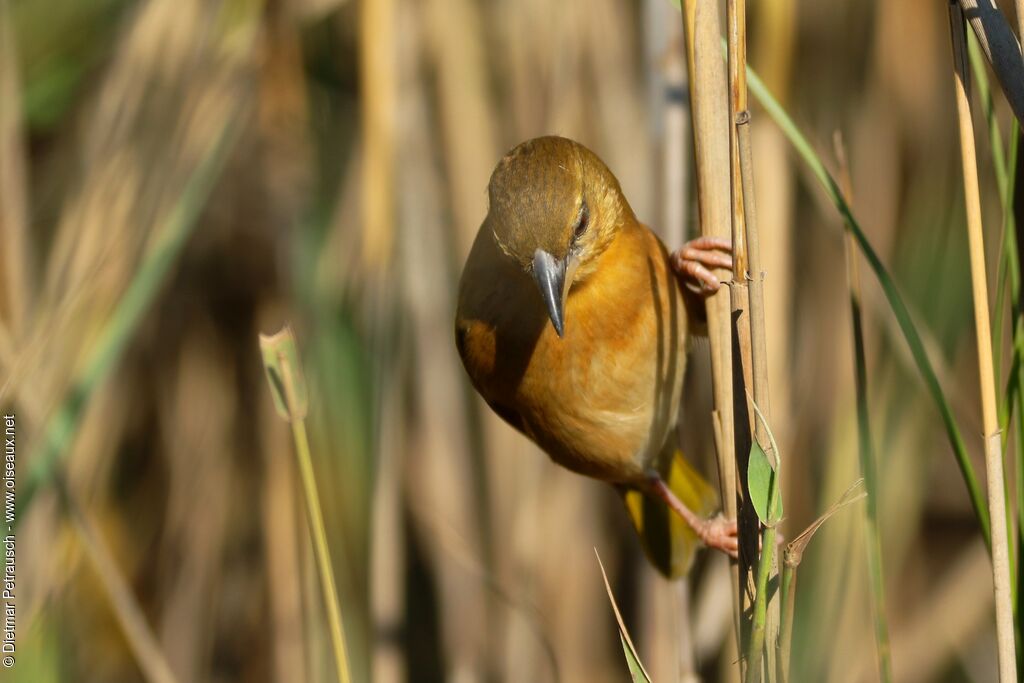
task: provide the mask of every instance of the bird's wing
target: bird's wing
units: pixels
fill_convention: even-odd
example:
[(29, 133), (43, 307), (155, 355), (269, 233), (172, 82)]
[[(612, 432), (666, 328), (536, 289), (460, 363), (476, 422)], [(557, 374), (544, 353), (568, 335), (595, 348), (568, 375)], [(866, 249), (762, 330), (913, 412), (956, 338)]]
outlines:
[(487, 403), (494, 412), (505, 421), (514, 428), (523, 433), (527, 433), (526, 426), (519, 412), (505, 406), (499, 403), (487, 400)]
[(529, 276), (502, 254), (494, 242), (487, 224), (481, 227), (467, 260), (460, 283), (455, 325), (455, 339), (458, 352), (473, 385), (494, 411), (513, 427), (525, 432), (523, 419), (519, 412), (509, 407), (515, 403), (517, 390), (531, 358), (537, 339), (547, 322), (546, 314)]

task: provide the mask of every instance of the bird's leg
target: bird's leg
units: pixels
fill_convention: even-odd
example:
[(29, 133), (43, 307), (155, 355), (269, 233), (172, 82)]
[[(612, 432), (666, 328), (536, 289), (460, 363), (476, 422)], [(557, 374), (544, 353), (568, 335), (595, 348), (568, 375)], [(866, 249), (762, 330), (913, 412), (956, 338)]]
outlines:
[(727, 238), (712, 236), (703, 236), (685, 243), (680, 249), (672, 253), (670, 260), (672, 267), (688, 290), (694, 291), (704, 296), (709, 296), (717, 292), (721, 285), (719, 278), (712, 272), (711, 268), (723, 268), (731, 270), (733, 266), (731, 241)]
[(703, 518), (687, 507), (672, 491), (663, 479), (655, 473), (650, 476), (649, 480), (652, 492), (663, 501), (674, 511), (692, 528), (707, 547), (719, 550), (734, 558), (738, 558), (738, 529), (736, 520), (729, 521), (720, 514), (708, 519)]

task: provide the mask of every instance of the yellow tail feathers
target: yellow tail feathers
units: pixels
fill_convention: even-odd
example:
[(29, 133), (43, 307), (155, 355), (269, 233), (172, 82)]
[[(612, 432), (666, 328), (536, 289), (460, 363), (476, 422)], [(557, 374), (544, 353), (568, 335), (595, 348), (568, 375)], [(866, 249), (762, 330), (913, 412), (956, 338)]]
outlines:
[[(652, 563), (662, 574), (671, 579), (680, 577), (688, 571), (700, 542), (693, 530), (661, 501), (633, 488), (623, 488), (623, 499), (630, 517), (638, 533), (645, 552)], [(673, 450), (667, 474), (662, 473), (674, 494), (689, 508), (701, 516), (709, 517), (718, 509), (718, 496), (709, 483), (686, 462), (681, 451)]]

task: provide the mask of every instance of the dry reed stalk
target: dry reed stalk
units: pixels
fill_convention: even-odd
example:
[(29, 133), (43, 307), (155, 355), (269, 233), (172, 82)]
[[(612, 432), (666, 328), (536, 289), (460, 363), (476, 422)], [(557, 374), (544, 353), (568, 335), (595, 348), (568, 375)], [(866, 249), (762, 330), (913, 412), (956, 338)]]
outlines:
[(456, 262), (460, 265), (468, 252), (486, 210), (486, 182), (500, 153), (494, 122), (499, 119), (489, 96), (486, 69), (487, 61), (481, 12), (477, 4), (466, 0), (430, 0), (425, 9), (428, 49), (436, 70), (440, 119), (439, 137), (443, 144), (443, 151), (451, 197), (451, 209), (455, 223)]
[[(162, 546), (177, 558), (162, 582), (163, 588), (157, 602), (164, 607), (154, 621), (162, 648), (183, 680), (202, 680), (210, 676), (212, 655), (209, 645), (216, 637), (217, 610), (216, 589), (222, 579), (220, 574), (223, 546), (230, 535), (229, 518), (236, 490), (232, 485), (231, 447), (235, 437), (233, 429), (238, 418), (233, 394), (228, 390), (236, 370), (233, 356), (222, 354), (214, 331), (206, 321), (190, 325), (176, 362), (166, 364), (166, 376), (156, 382), (171, 389), (157, 399), (162, 403), (158, 412), (167, 467), (167, 504), (161, 532)], [(195, 501), (208, 501), (200, 507)]]
[[(98, 503), (98, 494), (104, 490), (111, 477), (114, 464), (109, 456), (112, 443), (118, 443), (124, 436), (130, 418), (124, 397), (128, 392), (127, 383), (116, 376), (107, 386), (100, 390), (92, 401), (64, 473), (66, 484), (72, 491), (78, 492), (78, 498), (91, 505)], [(39, 612), (51, 601), (65, 595), (74, 588), (78, 558), (71, 564), (54, 561), (61, 549), (61, 513), (56, 496), (41, 496), (38, 504), (30, 509), (27, 517), (19, 522), (18, 531), (28, 538), (36, 539), (19, 558), (19, 572), (24, 577), (22, 594), (24, 598), (17, 618), (31, 624)]]
[[(690, 90), (690, 103), (693, 125), (695, 168), (701, 233), (705, 235), (729, 236), (731, 224), (730, 163), (729, 131), (727, 119), (721, 113), (728, 105), (725, 66), (721, 58), (720, 31), (717, 8), (692, 0), (687, 0), (682, 4)], [(714, 401), (712, 420), (715, 436), (719, 477), (724, 515), (735, 520), (741, 495), (738, 489), (735, 454), (734, 393), (730, 294), (723, 289), (707, 299), (708, 332), (710, 343)], [(733, 562), (734, 623), (738, 642), (741, 592), (738, 565)], [(724, 280), (730, 274), (720, 271), (715, 274)]]
[(637, 14), (628, 3), (622, 3), (617, 0), (592, 0), (587, 3), (574, 3), (574, 9), (579, 18), (575, 24), (581, 32), (581, 65), (586, 73), (600, 74), (587, 89), (580, 111), (581, 125), (573, 125), (570, 130), (585, 130), (590, 122), (596, 132), (593, 148), (602, 150), (601, 157), (614, 170), (635, 213), (647, 220), (654, 215), (655, 191), (652, 138), (644, 105), (646, 99), (641, 80), (636, 76), (642, 65), (637, 63), (638, 48), (633, 37), (636, 32), (631, 30)]
[[(689, 117), (684, 99), (686, 85), (685, 48), (681, 22), (677, 20), (677, 10), (664, 0), (646, 0), (644, 7), (646, 70), (649, 75), (650, 128), (656, 151), (655, 158), (660, 157), (660, 175), (657, 194), (660, 207), (652, 227), (670, 248), (684, 243), (687, 232), (687, 210), (689, 206), (687, 144)], [(638, 634), (644, 661), (654, 680), (693, 681), (695, 676), (696, 637), (702, 633), (690, 611), (680, 600), (692, 592), (693, 577), (688, 576), (677, 582), (666, 582), (653, 571), (641, 572), (642, 628)], [(681, 431), (686, 410), (681, 400), (679, 427)]]
[[(741, 113), (747, 111), (746, 68), (746, 43), (745, 0), (727, 0), (728, 59), (730, 167), (732, 208), (732, 234), (734, 263), (733, 284), (744, 284), (747, 271), (747, 255), (744, 204), (744, 192), (738, 134), (738, 124)], [(749, 349), (744, 349), (744, 366), (749, 362)], [(740, 306), (746, 306), (745, 297)]]
[[(759, 444), (771, 446), (765, 450), (774, 461), (776, 472), (775, 481), (769, 493), (771, 498), (780, 497), (781, 455), (777, 450), (775, 439), (768, 430), (766, 421), (771, 419), (764, 308), (764, 272), (761, 265), (759, 236), (753, 184), (754, 178), (750, 137), (749, 115), (735, 122), (739, 133), (739, 150), (741, 162), (748, 259), (750, 271), (749, 299), (753, 380), (755, 410), (759, 408), (764, 417), (757, 421), (756, 437)], [(766, 628), (767, 656), (767, 679), (775, 680), (778, 668), (776, 658), (778, 644), (780, 605), (779, 594), (777, 590), (768, 600)], [(768, 582), (776, 582), (779, 576), (779, 559), (776, 550), (776, 528), (769, 523), (762, 534), (761, 552), (770, 556)]]
[[(739, 489), (744, 493), (748, 490), (746, 473), (754, 428), (753, 414), (747, 396), (753, 381), (753, 372), (748, 282), (748, 256), (747, 252), (743, 186), (737, 124), (741, 112), (746, 112), (745, 67), (746, 63), (745, 26), (745, 9), (743, 1), (730, 0), (727, 5), (728, 43), (729, 136), (730, 150), (731, 229), (734, 263), (729, 292), (731, 309), (735, 453), (734, 457)], [(758, 517), (745, 494), (739, 504), (738, 518), (740, 541), (740, 558), (737, 585), (741, 599), (736, 608), (743, 614), (747, 613), (753, 586), (753, 568), (757, 563), (758, 552), (757, 539), (760, 528)], [(749, 624), (741, 621), (738, 631), (744, 643), (750, 637), (743, 635)], [(750, 671), (750, 660), (742, 659), (741, 667), (746, 677)]]
[(132, 17), (89, 115), (81, 151), (83, 166), (91, 170), (65, 203), (46, 266), (45, 285), (20, 348), (12, 382), (19, 404), (37, 410), (40, 424), (49, 416), (48, 431), (33, 439), (41, 456), (33, 465), (19, 504), (27, 504), (45, 471), (69, 450), (63, 446), (73, 438), (89, 396), (112, 371), (192, 230), (238, 132), (241, 113), (249, 101), (246, 75), (251, 64), (254, 14), (244, 14), (221, 34), (198, 29), (213, 18), (202, 3), (171, 0), (151, 0)]
[[(11, 13), (8, 0), (0, 0), (0, 241), (3, 245), (3, 255), (0, 264), (0, 326), (5, 337), (14, 341), (21, 335), (34, 298), (33, 289), (31, 238), (28, 233), (28, 213), (26, 191), (25, 154), (21, 125), (21, 105), (20, 86)], [(5, 363), (0, 359), (0, 373), (4, 370)]]
[(958, 0), (962, 13), (974, 31), (1000, 85), (1005, 96), (1018, 120), (1024, 125), (1024, 60), (1021, 53), (1021, 45), (1004, 16), (993, 0)]
[(991, 522), (991, 542), (1000, 680), (1006, 683), (1017, 680), (1010, 578), (1004, 476), (997, 409), (997, 389), (994, 376), (980, 194), (969, 95), (969, 71), (963, 11), (952, 1), (949, 6), (953, 50), (954, 76), (961, 148), (974, 307), (983, 420), (989, 515)]
[(695, 632), (693, 623), (691, 619), (692, 587), (690, 581), (685, 580), (673, 582), (670, 587), (675, 594), (675, 599), (669, 603), (678, 607), (673, 610), (675, 617), (675, 632), (677, 636), (676, 641), (680, 644), (676, 679), (681, 683), (700, 683), (700, 677), (698, 672), (693, 645)]
[[(377, 633), (396, 634), (401, 632), (406, 605), (404, 578), (406, 535), (404, 531), (402, 493), (403, 483), (402, 468), (404, 464), (402, 455), (407, 446), (403, 434), (403, 389), (401, 385), (406, 363), (401, 361), (386, 378), (381, 397), (381, 423), (390, 426), (381, 431), (376, 477), (371, 516), (372, 533), (370, 564), (372, 580), (370, 602), (373, 628)], [(373, 680), (377, 683), (396, 683), (409, 679), (404, 656), (397, 638), (392, 636), (374, 638), (372, 661)]]
[(687, 85), (685, 60), (682, 53), (685, 47), (681, 28), (671, 39), (665, 70), (666, 105), (664, 109), (663, 180), (663, 191), (662, 233), (667, 245), (678, 245), (683, 243), (687, 234), (687, 219), (689, 203), (689, 170), (688, 155), (690, 151), (688, 140), (689, 113), (683, 99)]
[[(441, 147), (430, 154), (443, 161), (447, 184), (431, 182), (441, 203), (431, 218), (439, 248), (454, 246), (454, 252), (439, 250), (436, 270), (426, 274), (439, 301), (451, 302), (455, 285), (448, 276), (459, 271), (487, 209), (486, 182), (501, 152), (495, 123), (499, 118), (488, 80), (488, 38), (481, 4), (467, 0), (431, 0), (422, 6), (427, 63), (434, 69), (438, 128), (433, 137)], [(474, 395), (469, 403), (455, 398), (449, 408), (443, 408), (425, 392), (420, 397), (431, 413), (447, 412), (446, 421), (458, 421), (464, 429), (459, 451), (464, 460), (455, 463), (449, 455), (449, 468), (461, 470), (443, 477), (440, 467), (431, 466), (434, 495), (451, 500), (457, 479), (464, 482), (460, 499), (441, 502), (444, 522), (454, 525), (465, 538), (471, 539), (488, 576), (502, 572), (505, 556), (497, 541), (506, 531), (507, 516), (516, 515), (514, 490), (499, 483), (508, 480), (510, 468), (523, 461), (515, 456), (525, 448), (520, 437)], [(450, 563), (450, 558), (437, 557), (452, 573), (444, 578), (446, 599), (452, 599), (466, 619), (451, 614), (450, 634), (463, 630), (464, 636), (445, 641), (458, 655), (459, 666), (482, 675), (486, 669), (494, 676), (501, 668), (499, 621), (494, 595), (481, 584), (473, 589), (483, 591), (473, 603), (460, 595), (466, 581), (454, 579), (462, 569)], [(453, 311), (446, 305), (443, 319), (446, 327), (433, 330), (424, 357), (444, 358), (444, 366), (421, 370), (424, 376), (442, 374), (447, 396), (460, 397), (464, 373), (452, 352), (450, 322)], [(445, 451), (444, 436), (425, 424), (423, 433), (438, 453)], [(422, 173), (436, 175), (427, 166)]]
[[(468, 546), (467, 553), (476, 560), (485, 557), (484, 536), (491, 533), (487, 519), (481, 515), (480, 487), (475, 477), (472, 444), (473, 426), (463, 398), (462, 372), (452, 348), (452, 284), (449, 279), (447, 248), (451, 241), (444, 219), (445, 190), (431, 164), (438, 154), (437, 137), (430, 134), (430, 99), (424, 79), (425, 63), (431, 47), (436, 51), (450, 49), (432, 41), (443, 41), (432, 22), (423, 20), (430, 7), (415, 8), (407, 2), (400, 24), (398, 132), (405, 158), (397, 178), (399, 185), (399, 229), (400, 299), (409, 314), (409, 351), (415, 359), (412, 394), (407, 400), (413, 404), (416, 417), (407, 427), (406, 456), (402, 469), (403, 484), (416, 533), (430, 537), (438, 527), (447, 530)], [(490, 637), (488, 626), (489, 596), (483, 581), (434, 542), (425, 546), (435, 577), (440, 609), (440, 640), (450, 675), (483, 678), (487, 669)], [(446, 70), (458, 67), (458, 55), (439, 60), (442, 81), (457, 78)], [(470, 171), (451, 164), (449, 173), (460, 176)], [(460, 178), (462, 183), (484, 181), (475, 179)], [(442, 85), (442, 101), (450, 94)], [(442, 111), (453, 104), (441, 101)]]
[(129, 646), (144, 676), (149, 683), (177, 683), (177, 679), (163, 653), (142, 609), (93, 521), (84, 512), (68, 489), (62, 477), (58, 476), (55, 481), (64, 507), (93, 566)]
[[(552, 111), (582, 104), (573, 100), (582, 84), (581, 79), (572, 77), (577, 71), (574, 60), (578, 59), (578, 49), (562, 49), (578, 46), (578, 31), (574, 25), (570, 33), (565, 33), (565, 15), (574, 8), (573, 3), (552, 3), (541, 0), (523, 0), (515, 3), (482, 3), (486, 7), (494, 7), (489, 14), (489, 24), (497, 40), (491, 53), (495, 63), (496, 81), (503, 84), (502, 98), (505, 124), (497, 129), (503, 142), (516, 142), (534, 136), (540, 131), (561, 129), (562, 122)], [(559, 92), (559, 98), (550, 98), (551, 92)], [(569, 34), (574, 40), (566, 40)]]
[[(758, 443), (776, 462), (777, 472), (779, 454), (769, 444), (775, 444), (764, 421), (770, 420), (770, 407), (765, 333), (763, 279), (755, 205), (754, 184), (746, 76), (746, 21), (745, 0), (729, 0), (727, 7), (730, 108), (730, 137), (732, 157), (733, 236), (734, 262), (733, 284), (730, 288), (733, 301), (733, 320), (737, 327), (737, 337), (745, 342), (740, 347), (743, 367), (748, 368), (755, 404), (764, 417), (754, 421), (754, 431)], [(779, 617), (780, 611), (777, 590), (765, 608), (765, 677), (770, 681), (776, 679)], [(763, 532), (761, 554), (768, 556), (768, 581), (777, 580), (779, 563), (775, 550), (775, 525), (766, 525)], [(756, 532), (742, 540), (748, 559), (757, 555)], [(755, 654), (751, 649), (747, 663), (747, 678), (760, 667), (749, 658)], [(747, 454), (740, 452), (737, 436), (737, 468), (741, 468)], [(770, 495), (779, 496), (777, 477)], [(749, 341), (739, 330), (748, 326)], [(755, 613), (755, 629), (759, 628), (760, 615)], [(749, 529), (754, 532), (758, 527), (752, 522)], [(742, 524), (741, 536), (748, 526)], [(738, 436), (743, 425), (737, 425)], [(747, 400), (745, 391), (741, 400)], [(758, 596), (758, 605), (764, 596)], [(746, 315), (737, 314), (745, 309)]]
[[(786, 479), (801, 471), (798, 461), (804, 455), (791, 448), (792, 436), (796, 429), (793, 417), (791, 387), (794, 375), (789, 352), (793, 348), (791, 316), (795, 267), (793, 263), (793, 238), (794, 176), (783, 135), (767, 118), (752, 120), (752, 155), (759, 160), (754, 169), (754, 183), (757, 205), (757, 218), (761, 230), (772, 237), (760, 245), (763, 270), (771, 274), (773, 296), (765, 301), (766, 336), (772, 340), (768, 347), (769, 384), (772, 388), (773, 430), (782, 450), (790, 454), (791, 467), (787, 468), (782, 481), (784, 488), (791, 494), (787, 504), (800, 489), (786, 486)], [(775, 0), (758, 7), (758, 21), (750, 27), (755, 52), (753, 62), (759, 65), (759, 72), (771, 90), (786, 105), (795, 44), (796, 0)]]
[[(405, 455), (414, 444), (405, 436), (414, 429), (403, 407), (406, 400), (403, 379), (411, 369), (407, 348), (399, 349), (395, 364), (381, 372), (380, 421), (382, 426), (377, 449), (378, 462), (372, 497), (370, 575), (374, 577), (371, 583), (370, 610), (372, 623), (377, 633), (396, 634), (401, 632), (408, 607), (403, 575), (409, 538), (403, 522), (407, 459)], [(397, 299), (406, 299), (423, 284), (416, 282), (423, 267), (414, 261), (431, 255), (418, 252), (419, 231), (414, 227), (408, 233), (409, 216), (415, 213), (422, 219), (431, 220), (435, 212), (414, 205), (422, 202), (420, 193), (434, 191), (432, 184), (417, 186), (425, 178), (421, 169), (423, 159), (430, 155), (429, 144), (422, 136), (415, 136), (414, 131), (426, 129), (425, 96), (419, 73), (422, 68), (423, 38), (416, 12), (400, 1), (397, 25), (397, 66), (398, 95), (396, 100), (395, 129), (397, 144), (403, 149), (406, 162), (399, 168), (395, 178), (398, 191), (397, 262), (411, 277), (402, 279)], [(374, 638), (372, 657), (373, 680), (380, 683), (405, 680), (408, 676), (406, 657), (395, 637)], [(416, 320), (417, 333), (424, 334), (421, 322)]]
[(375, 0), (361, 4), (359, 32), (362, 134), (363, 142), (363, 181), (362, 185), (363, 217), (363, 256), (366, 267), (372, 272), (384, 268), (391, 258), (394, 236), (394, 183), (395, 145), (394, 117), (396, 96), (395, 42), (396, 28), (395, 0)]
[[(731, 597), (733, 584), (727, 558), (723, 555), (717, 554), (710, 557), (700, 580), (693, 588), (693, 612), (694, 648), (698, 662), (711, 661), (718, 653), (730, 650), (735, 651), (736, 644), (735, 639), (731, 637), (732, 625)], [(731, 680), (738, 680), (738, 670), (732, 670)], [(738, 659), (734, 656), (727, 660), (730, 664)]]

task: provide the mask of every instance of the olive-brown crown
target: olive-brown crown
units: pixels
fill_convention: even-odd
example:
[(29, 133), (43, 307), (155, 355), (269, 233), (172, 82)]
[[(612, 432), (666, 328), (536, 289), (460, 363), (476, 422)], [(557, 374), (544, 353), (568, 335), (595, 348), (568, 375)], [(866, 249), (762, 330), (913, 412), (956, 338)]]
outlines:
[(541, 248), (559, 260), (574, 255), (579, 262), (578, 280), (592, 270), (593, 261), (610, 245), (623, 222), (635, 219), (616, 178), (602, 161), (587, 148), (567, 138), (549, 136), (532, 139), (515, 146), (497, 165), (489, 182), (489, 212), (486, 220), (500, 248), (528, 271), (536, 250)]

